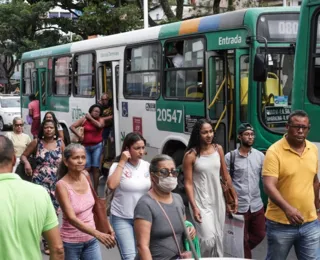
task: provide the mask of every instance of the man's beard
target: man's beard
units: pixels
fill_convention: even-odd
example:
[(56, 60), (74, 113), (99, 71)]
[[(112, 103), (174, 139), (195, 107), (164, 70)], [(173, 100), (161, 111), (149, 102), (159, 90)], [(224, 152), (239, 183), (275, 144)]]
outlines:
[(241, 145), (247, 148), (251, 148), (253, 144), (254, 143), (250, 144), (248, 143), (250, 142), (243, 142), (242, 140)]

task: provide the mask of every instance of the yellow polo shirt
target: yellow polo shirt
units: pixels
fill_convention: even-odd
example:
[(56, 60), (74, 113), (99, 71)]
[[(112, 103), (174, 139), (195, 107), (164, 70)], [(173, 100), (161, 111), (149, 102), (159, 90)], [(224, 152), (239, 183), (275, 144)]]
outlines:
[[(285, 137), (282, 138), (282, 139), (272, 145), (267, 151), (262, 172), (263, 176), (270, 176), (278, 178), (278, 183), (277, 188), (285, 200), (292, 206), (298, 209), (303, 216), (305, 222), (310, 222), (317, 219), (317, 215), (314, 200), (315, 198), (313, 184), (314, 178), (318, 171), (318, 150), (316, 146), (310, 142), (306, 140), (306, 148), (301, 156), (290, 147)], [(269, 199), (266, 214), (266, 218), (272, 221), (284, 224), (290, 224), (284, 212), (275, 204)]]

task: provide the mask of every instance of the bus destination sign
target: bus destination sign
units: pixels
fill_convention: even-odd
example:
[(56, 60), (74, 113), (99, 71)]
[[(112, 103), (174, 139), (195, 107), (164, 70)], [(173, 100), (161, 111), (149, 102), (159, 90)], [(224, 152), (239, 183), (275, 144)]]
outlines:
[(291, 112), (291, 106), (269, 106), (265, 107), (265, 122), (268, 124), (282, 123), (286, 123)]

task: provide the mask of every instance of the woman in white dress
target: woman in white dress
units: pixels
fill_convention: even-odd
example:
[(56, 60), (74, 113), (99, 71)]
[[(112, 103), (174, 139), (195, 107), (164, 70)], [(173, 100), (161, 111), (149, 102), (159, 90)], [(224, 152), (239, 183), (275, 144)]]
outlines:
[(185, 182), (185, 187), (190, 206), (190, 210), (200, 242), (201, 254), (202, 257), (223, 257), (223, 233), (226, 211), (226, 206), (220, 182), (220, 172), (221, 160), (224, 164), (224, 158), (220, 158), (218, 148), (224, 154), (220, 145), (214, 144), (214, 132), (212, 126), (208, 120), (204, 119), (200, 119), (194, 126), (184, 158), (183, 163), (183, 167)]

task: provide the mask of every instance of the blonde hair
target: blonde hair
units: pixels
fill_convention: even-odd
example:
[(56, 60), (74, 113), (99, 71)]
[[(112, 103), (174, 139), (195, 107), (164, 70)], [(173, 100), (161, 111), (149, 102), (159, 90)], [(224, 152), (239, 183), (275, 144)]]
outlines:
[(20, 117), (15, 117), (13, 120), (13, 124), (14, 126), (17, 122), (18, 121), (22, 121), (22, 123), (24, 123), (23, 119)]

